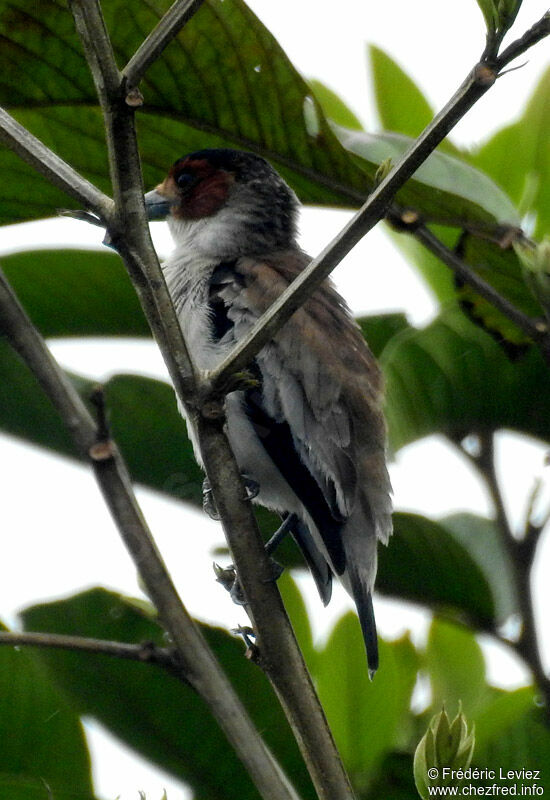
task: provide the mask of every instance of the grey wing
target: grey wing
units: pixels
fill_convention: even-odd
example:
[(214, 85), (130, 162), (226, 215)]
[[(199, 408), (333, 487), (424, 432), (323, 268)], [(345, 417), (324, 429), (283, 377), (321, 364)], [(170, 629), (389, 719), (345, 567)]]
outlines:
[[(381, 387), (377, 366), (339, 295), (326, 283), (262, 350), (256, 358), (262, 381), (262, 401), (264, 412), (277, 424), (288, 425), (294, 447), (300, 459), (314, 478), (336, 524), (348, 518), (357, 502), (363, 457), (383, 459), (384, 429), (380, 409)], [(282, 292), (307, 263), (307, 256), (297, 251), (288, 251), (266, 259), (241, 258), (218, 276), (218, 294), (225, 304), (228, 318), (233, 326), (231, 334), (236, 339), (242, 338), (256, 320)], [(381, 472), (381, 496), (388, 495), (384, 466)]]

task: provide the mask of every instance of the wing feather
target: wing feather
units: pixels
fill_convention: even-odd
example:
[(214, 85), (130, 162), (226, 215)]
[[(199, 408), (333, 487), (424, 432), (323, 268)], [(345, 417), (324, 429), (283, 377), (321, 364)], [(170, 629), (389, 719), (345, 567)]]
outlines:
[[(257, 356), (256, 362), (261, 374), (264, 411), (275, 421), (288, 423), (296, 450), (340, 519), (349, 517), (358, 501), (370, 508), (378, 537), (386, 540), (391, 530), (389, 484), (384, 458), (385, 430), (381, 411), (382, 383), (379, 369), (348, 309), (329, 281), (325, 281)], [(255, 258), (245, 257), (217, 268), (211, 292), (225, 304), (227, 316), (233, 325), (233, 336), (237, 340), (243, 337), (258, 318), (281, 294), (310, 260), (304, 253), (292, 250)]]

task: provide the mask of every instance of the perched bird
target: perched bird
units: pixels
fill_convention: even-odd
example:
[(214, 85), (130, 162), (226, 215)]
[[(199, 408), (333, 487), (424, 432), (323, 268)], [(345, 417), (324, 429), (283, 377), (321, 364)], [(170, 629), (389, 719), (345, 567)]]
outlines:
[[(387, 543), (391, 530), (390, 484), (385, 462), (385, 426), (381, 409), (382, 387), (379, 369), (343, 299), (327, 279), (258, 354), (250, 368), (257, 379), (253, 387), (231, 392), (226, 399), (227, 435), (241, 471), (256, 488), (255, 501), (281, 514), (309, 565), (325, 605), (331, 598), (332, 573), (338, 576), (355, 601), (365, 643), (370, 674), (379, 666), (372, 594), (377, 565), (377, 540)], [(266, 160), (252, 153), (226, 149), (204, 149), (177, 160), (163, 182), (145, 196), (149, 219), (166, 219), (176, 247), (162, 267), (187, 344), (198, 368), (213, 369), (310, 261), (295, 240), (298, 202), (292, 190)], [(202, 463), (195, 434), (190, 429), (196, 457)]]

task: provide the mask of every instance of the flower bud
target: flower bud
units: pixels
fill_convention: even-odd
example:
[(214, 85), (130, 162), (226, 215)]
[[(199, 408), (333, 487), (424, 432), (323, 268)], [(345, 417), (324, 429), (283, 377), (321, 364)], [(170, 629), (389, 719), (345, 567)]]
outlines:
[(430, 721), (427, 731), (421, 740), (416, 750), (414, 758), (414, 778), (417, 789), (421, 797), (426, 800), (430, 797), (429, 788), (436, 786), (451, 786), (458, 785), (459, 781), (457, 777), (453, 775), (453, 771), (464, 770), (468, 768), (472, 759), (475, 741), (473, 729), (468, 735), (467, 723), (460, 707), (458, 713), (451, 723), (444, 709)]

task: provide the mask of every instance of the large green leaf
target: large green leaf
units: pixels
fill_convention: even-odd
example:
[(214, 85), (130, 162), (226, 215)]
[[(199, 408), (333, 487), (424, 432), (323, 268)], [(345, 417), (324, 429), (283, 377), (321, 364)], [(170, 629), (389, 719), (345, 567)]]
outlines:
[(361, 632), (355, 615), (350, 613), (339, 621), (317, 662), (316, 677), (320, 697), (336, 741), (353, 783), (359, 792), (363, 791), (376, 772), (383, 757), (401, 741), (404, 723), (407, 717), (413, 687), (416, 679), (417, 661), (416, 652), (408, 637), (392, 643), (380, 642), (380, 656), (381, 666), (373, 681), (369, 681)]
[[(543, 310), (528, 287), (522, 275), (522, 268), (517, 255), (511, 247), (503, 249), (491, 242), (468, 236), (463, 243), (462, 257), (474, 272), (494, 288), (517, 309), (532, 318), (543, 316)], [(530, 338), (508, 318), (467, 284), (458, 286), (457, 295), (462, 307), (471, 318), (499, 340), (503, 339), (505, 344), (520, 345), (531, 342)]]
[(471, 720), (487, 701), (487, 685), (485, 679), (485, 664), (481, 649), (470, 631), (436, 618), (431, 625), (425, 655), (425, 665), (430, 678), (432, 693), (432, 709), (435, 714), (444, 706), (453, 718), (456, 713), (460, 702), (467, 719)]
[[(550, 791), (550, 732), (543, 711), (539, 708), (523, 714), (517, 721), (504, 729), (502, 735), (492, 738), (490, 742), (474, 753), (474, 765), (495, 770), (495, 782), (499, 787), (507, 787), (509, 795), (526, 796), (544, 796)], [(519, 771), (517, 777), (507, 775), (508, 771)], [(502, 790), (495, 794), (504, 795)]]
[[(395, 195), (398, 205), (420, 211), (425, 221), (433, 221), (458, 227), (492, 228), (494, 221), (516, 225), (519, 221), (518, 212), (508, 196), (486, 175), (463, 160), (449, 154), (436, 151), (418, 168), (413, 178)], [(380, 163), (388, 159), (396, 162), (415, 141), (406, 135), (388, 132), (376, 135), (360, 131), (349, 131), (343, 128), (336, 128), (339, 138), (346, 148), (369, 162)]]
[(52, 250), (41, 249), (21, 252), (1, 258), (1, 268), (32, 321), (44, 337), (95, 336), (150, 336), (150, 331), (143, 315), (135, 292), (118, 256), (105, 249), (101, 251), (89, 251), (74, 249)]
[[(202, 474), (196, 463), (186, 433), (185, 424), (178, 412), (173, 391), (166, 383), (137, 376), (117, 375), (103, 384), (112, 432), (120, 447), (134, 479), (180, 499), (200, 503)], [(10, 386), (10, 391), (0, 391), (0, 429), (6, 432), (65, 455), (76, 456), (70, 439), (60, 418), (32, 375), (5, 342), (0, 341), (0, 366), (3, 386)], [(71, 379), (84, 399), (88, 398), (96, 385), (95, 381), (72, 375)]]
[[(366, 195), (380, 161), (390, 155), (396, 157), (409, 142), (389, 137), (349, 143), (364, 158), (360, 163), (341, 146), (307, 83), (298, 75), (274, 39), (241, 0), (207, 0), (142, 81), (144, 104), (138, 115), (145, 184), (154, 186), (177, 156), (205, 146), (231, 146), (254, 150), (271, 159), (306, 203), (355, 206)], [(39, 7), (31, 0), (0, 1), (0, 31), (2, 35), (0, 100), (30, 130), (102, 188), (108, 190), (107, 160), (101, 119), (91, 81), (73, 30), (71, 16), (60, 0), (42, 0)], [(417, 207), (426, 218), (465, 221), (481, 226), (515, 218), (514, 209), (484, 176), (459, 163), (448, 163), (435, 155), (430, 164), (400, 195), (401, 203)], [(7, 179), (0, 208), (0, 219), (11, 221), (48, 215), (70, 201), (8, 152), (1, 151), (0, 166)], [(119, 62), (123, 64), (168, 7), (168, 0), (135, 3), (128, 16), (126, 0), (113, 0), (103, 8)], [(471, 191), (477, 181), (478, 192)]]
[(491, 749), (494, 743), (499, 741), (506, 737), (508, 730), (522, 720), (535, 709), (536, 691), (534, 687), (528, 686), (512, 691), (492, 690), (490, 699), (481, 711), (476, 715), (475, 724), (476, 746), (475, 750), (477, 763), (484, 763), (487, 751)]
[(440, 520), (440, 524), (465, 548), (482, 571), (491, 588), (495, 604), (496, 620), (497, 624), (502, 624), (513, 614), (518, 612), (518, 601), (513, 568), (508, 552), (505, 548), (494, 521), (468, 513), (453, 514)]
[(0, 650), (0, 790), (1, 800), (47, 800), (50, 796), (63, 800), (93, 800), (89, 757), (80, 720), (51, 681), (48, 671), (26, 650), (2, 646)]
[(354, 130), (362, 130), (363, 126), (354, 113), (336, 93), (320, 81), (315, 79), (310, 79), (309, 83), (313, 90), (314, 94), (327, 118), (338, 125)]
[(491, 627), (495, 621), (494, 599), (487, 579), (466, 549), (453, 538), (440, 524), (419, 515), (396, 512), (394, 516), (394, 534), (388, 547), (379, 547), (379, 569), (376, 588), (383, 593), (400, 597), (460, 617), (465, 616), (472, 623)]
[[(234, 798), (236, 789), (240, 798), (257, 798), (257, 794), (244, 769), (202, 701), (193, 690), (157, 666), (103, 656), (50, 650), (39, 653), (55, 680), (72, 700), (79, 713), (93, 716), (138, 752), (192, 787), (198, 800), (218, 800)], [(106, 590), (93, 589), (62, 601), (31, 607), (22, 614), (26, 629), (80, 635), (119, 641), (166, 643), (164, 633), (152, 615), (140, 605)], [(313, 791), (286, 720), (261, 670), (245, 659), (243, 644), (219, 629), (201, 625), (201, 629), (260, 730), (302, 796), (312, 799)]]
[(547, 440), (550, 436), (550, 416), (548, 412), (548, 398), (550, 394), (550, 374), (539, 352), (533, 346), (512, 364), (494, 339), (471, 323), (456, 309), (450, 309), (423, 330), (410, 329), (395, 336), (383, 351), (381, 361), (386, 377), (387, 405), (386, 409), (391, 443), (395, 449), (432, 433), (444, 433), (454, 441), (474, 432), (487, 432), (508, 428)]
[[(293, 68), (277, 43), (242, 0), (207, 0), (149, 71), (141, 86), (145, 101), (138, 118), (146, 185), (155, 185), (176, 157), (201, 147), (229, 145), (257, 151), (272, 158), (298, 191), (303, 200), (314, 203), (349, 204), (350, 198), (367, 193), (367, 178), (338, 143), (306, 83)], [(107, 159), (101, 118), (89, 73), (66, 5), (58, 0), (43, 0), (38, 7), (32, 0), (0, 2), (0, 31), (2, 35), (0, 102), (34, 133), (104, 189), (108, 190)], [(6, 221), (46, 215), (69, 202), (60, 192), (45, 187), (45, 182), (4, 150), (1, 162), (3, 173), (11, 178), (3, 193), (2, 218)], [(102, 7), (120, 66), (125, 63), (170, 5), (169, 0), (134, 3), (130, 15), (126, 0), (113, 0)]]
[[(413, 80), (387, 53), (374, 45), (370, 45), (368, 51), (377, 112), (384, 130), (416, 137), (431, 121), (434, 116), (434, 111), (430, 104)], [(440, 150), (456, 154), (460, 151), (446, 138), (439, 146)]]
[[(415, 238), (408, 233), (396, 231), (391, 225), (385, 227), (393, 242), (402, 252), (407, 260), (416, 267), (438, 301), (444, 306), (456, 301), (456, 287), (453, 272)], [(449, 226), (430, 225), (430, 229), (444, 245), (453, 250), (461, 236), (461, 231)]]
[(534, 235), (540, 238), (550, 232), (550, 152), (548, 146), (548, 131), (550, 127), (550, 68), (543, 75), (520, 120), (498, 132), (476, 152), (471, 155), (472, 160), (478, 167), (486, 172), (505, 190), (517, 205), (524, 198), (531, 214), (536, 221)]

